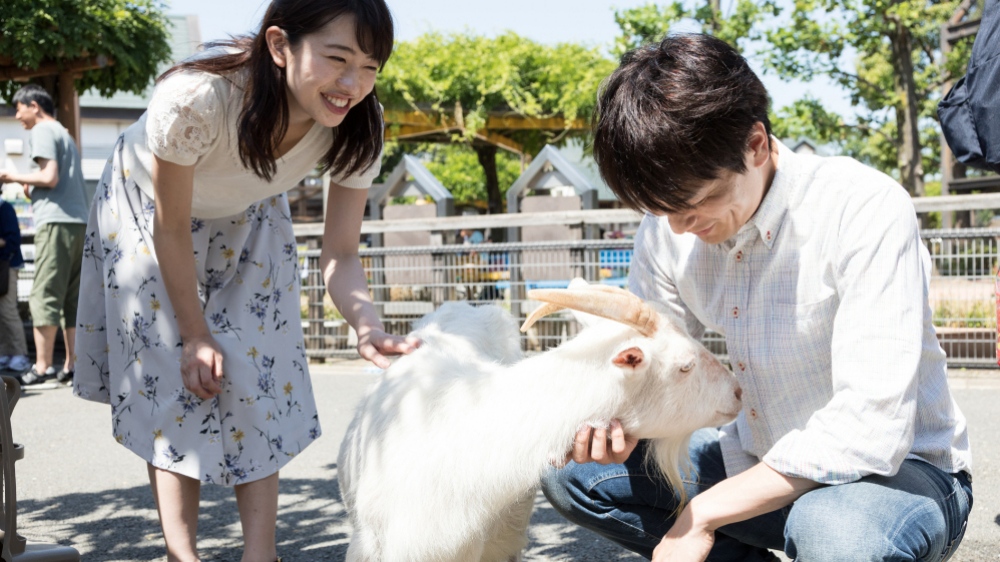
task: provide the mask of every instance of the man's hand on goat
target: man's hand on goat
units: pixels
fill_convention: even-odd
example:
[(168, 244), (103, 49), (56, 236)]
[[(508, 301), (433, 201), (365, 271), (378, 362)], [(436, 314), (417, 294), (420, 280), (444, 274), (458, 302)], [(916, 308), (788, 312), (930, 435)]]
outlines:
[(627, 459), (638, 444), (638, 439), (626, 435), (619, 421), (616, 419), (611, 421), (609, 430), (602, 427), (594, 428), (585, 425), (576, 435), (571, 452), (566, 457), (564, 465), (571, 460), (579, 464), (596, 462), (602, 465), (623, 463)]
[(417, 338), (410, 336), (406, 337), (390, 335), (379, 329), (373, 329), (359, 336), (357, 350), (360, 355), (380, 368), (385, 369), (389, 367), (390, 363), (386, 356), (403, 355), (410, 354), (422, 345), (422, 341)]
[(702, 524), (698, 524), (694, 518), (689, 504), (677, 519), (674, 524), (655, 549), (653, 555), (652, 562), (705, 562), (714, 544), (714, 531)]

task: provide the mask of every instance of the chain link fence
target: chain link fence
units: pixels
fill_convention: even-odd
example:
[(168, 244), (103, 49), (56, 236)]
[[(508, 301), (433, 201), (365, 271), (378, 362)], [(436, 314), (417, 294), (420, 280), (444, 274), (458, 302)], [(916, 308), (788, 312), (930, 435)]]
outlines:
[[(403, 335), (411, 330), (414, 322), (446, 301), (464, 300), (474, 304), (495, 303), (509, 310), (520, 322), (539, 304), (526, 299), (526, 291), (535, 288), (563, 288), (575, 277), (626, 288), (633, 247), (632, 240), (580, 240), (576, 241), (363, 249), (360, 253), (377, 311), (389, 332)], [(994, 287), (1000, 229), (925, 230), (921, 235), (930, 253), (932, 262), (929, 300), (937, 332), (952, 366), (995, 367), (996, 323)], [(304, 269), (302, 308), (307, 353), (312, 357), (355, 355), (356, 338), (326, 295), (319, 269), (319, 250), (313, 249), (301, 253)], [(569, 312), (564, 311), (542, 319), (521, 338), (525, 351), (543, 351), (572, 337), (581, 329)], [(702, 340), (724, 362), (727, 358), (725, 338), (711, 331)]]

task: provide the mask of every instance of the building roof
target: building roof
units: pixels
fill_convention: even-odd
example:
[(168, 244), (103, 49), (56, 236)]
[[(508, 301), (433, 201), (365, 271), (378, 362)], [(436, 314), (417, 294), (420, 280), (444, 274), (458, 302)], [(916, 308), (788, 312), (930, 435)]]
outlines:
[(454, 202), (450, 191), (416, 158), (411, 155), (404, 155), (403, 158), (379, 189), (370, 189), (369, 194), (369, 200), (372, 210), (386, 203), (390, 198), (402, 196), (418, 195), (429, 195), (437, 205), (437, 216), (449, 216), (454, 214)]

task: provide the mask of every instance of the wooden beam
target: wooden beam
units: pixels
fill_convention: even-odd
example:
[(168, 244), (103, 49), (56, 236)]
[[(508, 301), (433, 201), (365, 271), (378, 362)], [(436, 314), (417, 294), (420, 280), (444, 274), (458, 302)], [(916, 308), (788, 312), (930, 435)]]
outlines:
[(484, 129), (477, 132), (476, 137), (489, 143), (520, 156), (524, 156), (524, 147), (513, 140), (496, 133), (488, 131)]
[(567, 120), (561, 117), (536, 118), (521, 116), (490, 116), (487, 120), (486, 128), (493, 130), (539, 130), (562, 131), (567, 129), (576, 130), (590, 130), (590, 124), (587, 120), (578, 118), (571, 120)]
[[(375, 233), (438, 230), (455, 230), (466, 228), (474, 229), (554, 225), (627, 223), (637, 223), (643, 218), (643, 214), (627, 209), (599, 209), (594, 210), (459, 216), (393, 220), (363, 221), (360, 233)], [(955, 211), (1000, 208), (1000, 194), (966, 195), (913, 198), (914, 210), (918, 213), (934, 211)], [(296, 236), (322, 236), (323, 224), (298, 224), (293, 227)]]
[(984, 209), (995, 209), (1000, 208), (1000, 193), (988, 193), (984, 194), (958, 195), (913, 198), (913, 202), (916, 212), (920, 213), (938, 211), (968, 211)]
[[(386, 127), (384, 134), (386, 140), (392, 139), (413, 142), (430, 141), (424, 140), (428, 137), (436, 135), (463, 135), (465, 131), (458, 127), (442, 127), (434, 125), (394, 125)], [(524, 147), (511, 139), (497, 133), (482, 129), (474, 135), (479, 139), (519, 155), (524, 154)]]
[(81, 142), (79, 97), (75, 87), (75, 82), (72, 71), (64, 70), (58, 74), (58, 96), (57, 119), (67, 130), (76, 143), (78, 151), (82, 153)]
[(32, 69), (15, 67), (11, 65), (0, 66), (0, 80), (27, 80), (33, 78), (58, 74), (62, 72), (69, 72), (73, 73), (104, 68), (114, 64), (114, 60), (102, 55), (92, 57), (87, 57), (57, 61), (45, 61), (36, 68)]
[[(591, 127), (587, 120), (579, 118), (571, 120), (567, 120), (562, 117), (555, 117), (539, 118), (507, 114), (488, 116), (485, 130), (538, 130), (561, 131), (568, 129), (575, 130), (587, 130)], [(460, 123), (451, 115), (441, 112), (432, 112), (387, 110), (384, 114), (386, 125), (431, 127), (438, 128), (445, 128), (462, 127)]]
[[(465, 228), (496, 228), (528, 226), (621, 223), (640, 222), (642, 214), (626, 209), (618, 209), (606, 210), (599, 210), (479, 215), (372, 221), (363, 221), (360, 233), (377, 233), (428, 230), (455, 230)], [(294, 225), (295, 236), (317, 236), (322, 234), (322, 225), (303, 225)]]

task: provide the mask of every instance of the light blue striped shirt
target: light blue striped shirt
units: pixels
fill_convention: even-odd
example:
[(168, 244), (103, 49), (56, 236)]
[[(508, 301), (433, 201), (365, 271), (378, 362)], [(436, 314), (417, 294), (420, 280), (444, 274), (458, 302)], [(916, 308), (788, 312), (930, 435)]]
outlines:
[(930, 257), (919, 236), (919, 226), (908, 193), (893, 179), (848, 157), (827, 158), (796, 154), (779, 143), (778, 168), (772, 185), (754, 216), (729, 241), (710, 246), (692, 234), (674, 235), (666, 217), (645, 216), (637, 235), (629, 282), (630, 290), (645, 299), (660, 301), (685, 320), (690, 333), (697, 338), (707, 327), (725, 336), (733, 370), (742, 386), (744, 407), (737, 420), (721, 429), (721, 443), (728, 476), (734, 476), (761, 461), (784, 475), (830, 484), (849, 483), (871, 474), (894, 475), (905, 458), (921, 459), (949, 473), (971, 469), (971, 456), (965, 418), (950, 394), (944, 353), (935, 335), (928, 298)]

